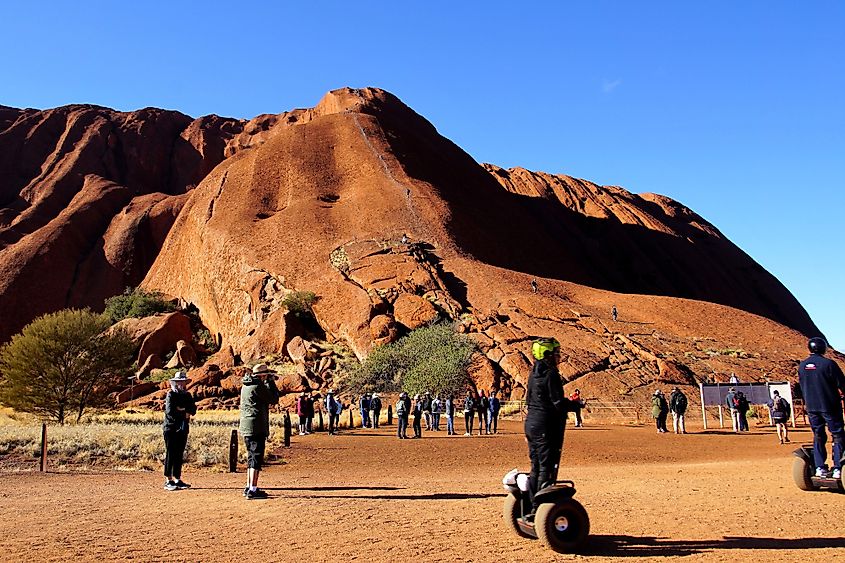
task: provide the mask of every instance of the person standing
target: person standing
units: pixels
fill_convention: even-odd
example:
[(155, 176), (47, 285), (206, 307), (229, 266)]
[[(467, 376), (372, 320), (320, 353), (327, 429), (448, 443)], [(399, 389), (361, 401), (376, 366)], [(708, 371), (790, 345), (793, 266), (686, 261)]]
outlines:
[(400, 439), (407, 439), (407, 429), (410, 411), (410, 401), (407, 392), (400, 392), (400, 397), (395, 406), (397, 418), (397, 437)]
[(738, 412), (738, 423), (740, 432), (749, 432), (749, 427), (747, 418), (747, 414), (750, 409), (750, 404), (742, 391), (737, 391), (734, 401)]
[(673, 419), (673, 431), (677, 434), (686, 434), (685, 425), (685, 414), (688, 404), (687, 396), (676, 386), (673, 390), (670, 399), (669, 404)]
[(445, 411), (447, 426), (447, 435), (455, 435), (454, 425), (455, 405), (454, 395), (450, 393), (447, 397), (445, 403)]
[(669, 410), (667, 402), (663, 393), (660, 389), (654, 391), (652, 398), (652, 414), (655, 419), (658, 433), (664, 433), (668, 432), (666, 425), (666, 418), (667, 420)]
[(182, 468), (189, 430), (190, 419), (197, 411), (195, 400), (187, 390), (186, 386), (189, 381), (185, 372), (180, 370), (169, 380), (171, 389), (166, 394), (163, 427), (163, 433), (166, 451), (164, 462), (165, 490), (172, 491), (190, 488), (190, 485), (181, 480)]
[(469, 390), (464, 401), (464, 406), (463, 410), (465, 422), (465, 427), (466, 431), (464, 436), (472, 436), (474, 418), (476, 409), (476, 401), (471, 390)]
[(488, 414), (488, 430), (491, 430), (493, 434), (498, 434), (498, 418), (501, 404), (497, 396), (497, 391), (492, 391), (489, 401)]
[(582, 427), (583, 423), (581, 415), (581, 410), (584, 405), (584, 402), (581, 397), (580, 390), (575, 388), (575, 391), (569, 396), (569, 400), (573, 403), (573, 412), (575, 416), (575, 427)]
[(612, 318), (615, 323), (618, 319), (618, 311), (616, 306), (614, 305), (613, 304), (611, 314), (612, 312)]
[(427, 390), (422, 398), (422, 403), (421, 407), (424, 418), (425, 418), (426, 430), (432, 430), (432, 419), (431, 415), (432, 407), (432, 399), (430, 394)]
[(771, 412), (772, 420), (775, 425), (780, 444), (789, 443), (787, 423), (791, 417), (791, 408), (788, 402), (780, 396), (779, 391), (773, 390), (772, 400), (769, 406)]
[(440, 420), (442, 408), (442, 403), (438, 394), (433, 397), (431, 404), (432, 428), (436, 431), (440, 431)]
[(369, 415), (370, 411), (370, 399), (368, 393), (363, 393), (359, 401), (359, 408), (362, 421), (362, 428), (366, 428), (370, 427)]
[(258, 487), (259, 475), (263, 465), (266, 441), (270, 433), (269, 408), (271, 404), (278, 404), (280, 395), (275, 383), (275, 374), (264, 363), (253, 366), (251, 373), (246, 374), (242, 380), (240, 403), (240, 421), (239, 430), (245, 445), (248, 459), (247, 480), (247, 486), (244, 490), (244, 495), (248, 500), (267, 498), (267, 494)]
[(306, 406), (306, 433), (309, 434), (313, 433), (313, 421), (315, 414), (315, 404), (318, 404), (319, 402), (314, 396), (306, 395), (305, 408)]
[(559, 343), (555, 338), (546, 338), (533, 342), (532, 353), (535, 359), (527, 384), (526, 395), (527, 412), (524, 425), (525, 438), (528, 444), (531, 467), (529, 493), (534, 511), (536, 512), (535, 496), (538, 491), (556, 481), (558, 468), (561, 458), (567, 414), (571, 407), (571, 402), (565, 397), (560, 375), (556, 366), (560, 360)]
[(729, 411), (731, 417), (733, 429), (735, 433), (740, 431), (739, 414), (736, 397), (736, 388), (731, 387), (725, 398), (725, 403)]
[(487, 423), (487, 413), (489, 409), (489, 400), (485, 395), (485, 393), (482, 389), (479, 393), (479, 397), (477, 405), (477, 411), (479, 422), (479, 436), (484, 433), (489, 434), (489, 427)]
[(813, 337), (808, 342), (810, 356), (800, 363), (798, 370), (800, 384), (810, 425), (814, 436), (814, 458), (817, 477), (828, 477), (827, 452), (827, 428), (830, 432), (833, 442), (832, 470), (829, 476), (835, 479), (841, 479), (842, 464), (845, 453), (845, 425), (843, 417), (841, 394), (845, 394), (845, 376), (836, 362), (824, 356), (827, 350), (827, 343), (822, 337)]
[(380, 412), (382, 408), (382, 405), (380, 397), (378, 393), (373, 393), (372, 398), (370, 402), (370, 407), (372, 414), (372, 424), (374, 429), (379, 429), (379, 422)]
[(328, 389), (325, 401), (325, 409), (329, 418), (328, 433), (330, 435), (335, 435), (337, 432), (340, 417), (341, 407), (340, 403), (335, 399), (333, 389)]
[(298, 431), (299, 435), (304, 435), (308, 434), (307, 428), (308, 414), (308, 404), (309, 400), (306, 392), (303, 391), (296, 402), (296, 412), (299, 418)]
[(421, 438), (422, 436), (421, 420), (423, 416), (425, 399), (422, 399), (418, 394), (414, 396), (413, 415), (413, 430), (414, 434), (413, 438)]

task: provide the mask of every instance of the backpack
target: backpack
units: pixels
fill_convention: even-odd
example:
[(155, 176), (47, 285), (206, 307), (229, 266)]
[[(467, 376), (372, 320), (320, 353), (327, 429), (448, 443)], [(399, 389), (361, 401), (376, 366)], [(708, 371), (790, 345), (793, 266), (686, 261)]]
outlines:
[(683, 394), (679, 394), (676, 399), (675, 404), (676, 412), (685, 412), (688, 405), (687, 397)]

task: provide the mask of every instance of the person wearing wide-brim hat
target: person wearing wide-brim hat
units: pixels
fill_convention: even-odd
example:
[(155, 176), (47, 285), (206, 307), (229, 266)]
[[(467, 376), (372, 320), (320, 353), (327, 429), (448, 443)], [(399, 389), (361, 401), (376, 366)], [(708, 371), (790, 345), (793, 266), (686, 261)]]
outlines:
[(248, 457), (247, 486), (242, 494), (248, 499), (258, 499), (267, 498), (267, 494), (258, 488), (258, 478), (263, 465), (265, 445), (270, 432), (269, 415), (269, 405), (278, 403), (280, 394), (275, 382), (275, 373), (265, 364), (261, 363), (254, 366), (251, 371), (243, 376), (240, 400), (240, 422), (239, 431), (244, 440)]
[(165, 410), (163, 426), (163, 432), (166, 452), (164, 462), (165, 490), (172, 491), (186, 489), (191, 486), (181, 480), (182, 469), (185, 449), (189, 432), (190, 417), (196, 413), (197, 409), (195, 401), (191, 394), (187, 392), (187, 384), (189, 380), (185, 371), (180, 370), (169, 380), (171, 388), (168, 392), (165, 399)]

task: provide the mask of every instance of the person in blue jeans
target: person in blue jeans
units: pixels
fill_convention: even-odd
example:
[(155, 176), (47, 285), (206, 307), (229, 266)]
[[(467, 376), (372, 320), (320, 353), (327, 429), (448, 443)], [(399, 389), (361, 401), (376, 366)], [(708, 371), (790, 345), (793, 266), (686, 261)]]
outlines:
[(400, 439), (407, 439), (407, 430), (411, 405), (407, 392), (403, 391), (400, 395), (400, 397), (396, 404), (397, 424), (397, 437)]
[(454, 427), (455, 403), (454, 396), (451, 394), (449, 394), (445, 401), (445, 412), (447, 424), (447, 435), (455, 435)]
[(487, 423), (488, 433), (496, 434), (497, 432), (498, 419), (500, 408), (500, 402), (497, 396), (497, 391), (492, 391), (488, 403), (488, 418)]
[[(845, 451), (845, 426), (840, 393), (845, 393), (845, 376), (836, 362), (823, 356), (827, 349), (827, 342), (819, 336), (809, 339), (808, 346), (811, 355), (798, 366), (799, 382), (803, 395), (809, 422), (814, 434), (814, 458), (817, 477), (831, 477), (835, 479), (841, 479), (842, 464)], [(833, 439), (833, 471), (828, 473), (826, 444), (827, 436), (825, 425), (830, 432)]]

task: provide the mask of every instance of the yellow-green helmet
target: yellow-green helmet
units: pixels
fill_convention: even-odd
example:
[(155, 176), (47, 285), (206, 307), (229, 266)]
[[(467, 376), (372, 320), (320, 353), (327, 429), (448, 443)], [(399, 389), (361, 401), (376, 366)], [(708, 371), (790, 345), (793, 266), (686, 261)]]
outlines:
[(560, 343), (554, 338), (542, 338), (533, 342), (532, 347), (532, 354), (537, 360), (541, 360), (545, 358), (546, 354), (550, 354), (554, 352), (555, 349), (560, 347)]

